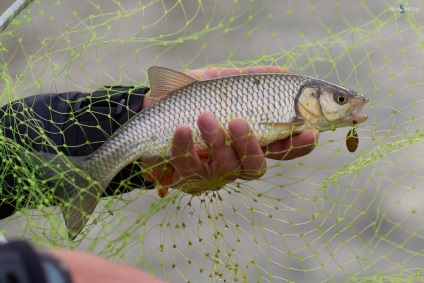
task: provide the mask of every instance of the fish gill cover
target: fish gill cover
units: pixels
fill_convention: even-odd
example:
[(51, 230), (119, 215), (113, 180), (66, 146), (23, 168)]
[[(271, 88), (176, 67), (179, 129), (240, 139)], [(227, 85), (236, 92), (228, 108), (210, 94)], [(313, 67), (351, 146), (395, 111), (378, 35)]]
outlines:
[[(292, 72), (313, 76), (345, 86), (365, 94), (370, 100), (366, 110), (369, 120), (358, 126), (359, 149), (351, 154), (344, 145), (348, 128), (322, 133), (314, 151), (309, 155), (289, 161), (268, 161), (268, 172), (258, 181), (235, 180), (218, 191), (204, 192), (196, 197), (173, 189), (161, 200), (153, 189), (138, 188), (126, 193), (102, 198), (81, 234), (73, 241), (69, 240), (60, 209), (56, 204), (52, 193), (67, 173), (86, 174), (73, 166), (52, 167), (58, 174), (47, 182), (38, 176), (41, 172), (25, 157), (30, 146), (40, 144), (55, 149), (53, 141), (46, 138), (54, 128), (43, 128), (40, 119), (28, 107), (19, 107), (4, 114), (11, 118), (24, 111), (26, 118), (5, 130), (16, 132), (24, 125), (30, 125), (25, 132), (16, 136), (22, 143), (0, 136), (1, 167), (0, 190), (1, 202), (14, 205), (17, 213), (0, 221), (0, 232), (9, 238), (18, 237), (28, 239), (40, 246), (65, 247), (93, 252), (103, 257), (132, 265), (173, 282), (354, 282), (386, 281), (390, 282), (423, 280), (424, 252), (424, 135), (423, 127), (424, 61), (424, 7), (422, 1), (348, 1), (200, 1), (189, 0), (113, 1), (49, 1), (36, 0), (15, 17), (0, 35), (0, 71), (1, 105), (38, 93), (92, 92), (104, 86), (119, 85), (143, 86), (148, 84), (147, 69), (154, 65), (185, 71), (205, 67), (284, 66)], [(58, 128), (81, 127), (75, 113), (65, 117)], [(65, 152), (83, 145), (84, 141), (64, 141), (64, 146), (58, 150)], [(0, 11), (5, 11), (14, 1), (1, 1)], [(132, 186), (124, 179), (120, 184), (122, 191)], [(45, 100), (45, 108), (52, 109), (50, 100)], [(113, 124), (115, 118), (105, 115)], [(5, 181), (12, 178), (13, 186)]]

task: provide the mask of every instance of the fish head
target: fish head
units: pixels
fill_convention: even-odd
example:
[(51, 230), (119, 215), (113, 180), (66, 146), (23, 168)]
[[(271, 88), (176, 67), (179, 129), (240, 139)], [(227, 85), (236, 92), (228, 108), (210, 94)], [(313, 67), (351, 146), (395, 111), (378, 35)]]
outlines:
[(368, 116), (360, 113), (364, 106), (367, 104), (368, 100), (365, 96), (347, 88), (324, 81), (314, 79), (306, 82), (301, 89), (296, 100), (296, 110), (299, 116), (314, 128), (322, 130), (337, 127), (350, 126), (361, 123), (367, 120)]

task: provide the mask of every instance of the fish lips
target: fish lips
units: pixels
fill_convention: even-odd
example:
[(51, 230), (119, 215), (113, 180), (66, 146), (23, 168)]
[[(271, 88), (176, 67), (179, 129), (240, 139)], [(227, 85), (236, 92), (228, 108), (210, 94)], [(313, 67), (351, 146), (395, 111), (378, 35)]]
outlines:
[(368, 102), (369, 101), (368, 98), (364, 97), (360, 97), (359, 100), (359, 101), (356, 106), (347, 117), (344, 122), (351, 124), (359, 124), (364, 122), (368, 119), (368, 115), (366, 114), (362, 114), (360, 113), (365, 106)]

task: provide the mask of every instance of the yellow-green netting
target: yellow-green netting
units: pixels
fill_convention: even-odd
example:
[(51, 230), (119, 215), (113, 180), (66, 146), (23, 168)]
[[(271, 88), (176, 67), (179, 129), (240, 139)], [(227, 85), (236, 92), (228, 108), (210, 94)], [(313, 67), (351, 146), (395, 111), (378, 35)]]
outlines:
[[(174, 189), (161, 200), (154, 191), (137, 188), (128, 193), (101, 199), (82, 234), (74, 242), (68, 239), (60, 208), (55, 205), (51, 188), (39, 178), (31, 163), (23, 158), (31, 140), (21, 146), (1, 135), (0, 142), (2, 180), (10, 173), (16, 181), (12, 189), (0, 179), (1, 202), (15, 200), (18, 213), (0, 221), (0, 231), (9, 238), (17, 237), (29, 239), (39, 245), (80, 249), (132, 265), (174, 282), (415, 282), (424, 280), (424, 122), (424, 1), (265, 1), (183, 0), (175, 1), (35, 0), (16, 17), (0, 35), (0, 59), (1, 105), (37, 93), (76, 91), (92, 92), (106, 85), (129, 85), (142, 86), (148, 84), (147, 68), (157, 65), (183, 71), (211, 66), (242, 67), (262, 65), (285, 66), (292, 72), (314, 76), (360, 91), (370, 99), (366, 112), (370, 118), (357, 129), (361, 144), (355, 153), (350, 153), (345, 146), (346, 128), (322, 133), (314, 151), (309, 155), (289, 161), (268, 161), (268, 173), (257, 181), (234, 181), (218, 191), (192, 196)], [(1, 1), (0, 12), (5, 11), (15, 1)], [(43, 137), (47, 136), (41, 127), (33, 127)], [(65, 173), (57, 168), (57, 177)]]

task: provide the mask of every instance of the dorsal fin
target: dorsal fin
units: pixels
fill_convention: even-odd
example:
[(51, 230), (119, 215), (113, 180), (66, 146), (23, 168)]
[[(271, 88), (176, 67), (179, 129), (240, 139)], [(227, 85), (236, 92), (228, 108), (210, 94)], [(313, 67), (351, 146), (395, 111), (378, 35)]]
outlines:
[(149, 96), (160, 99), (166, 97), (170, 93), (182, 88), (190, 85), (198, 81), (180, 72), (171, 69), (155, 66), (153, 66), (148, 69), (148, 73), (151, 90)]

